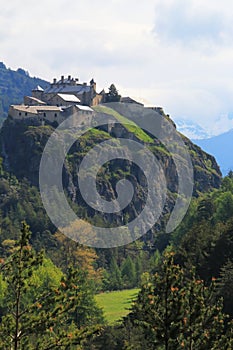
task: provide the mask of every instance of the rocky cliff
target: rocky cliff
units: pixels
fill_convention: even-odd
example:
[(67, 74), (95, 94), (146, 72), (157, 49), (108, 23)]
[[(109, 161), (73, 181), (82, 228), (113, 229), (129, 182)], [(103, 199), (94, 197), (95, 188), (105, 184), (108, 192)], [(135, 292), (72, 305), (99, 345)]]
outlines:
[[(104, 141), (112, 139), (117, 143), (119, 138), (131, 139), (146, 145), (160, 163), (167, 182), (167, 196), (163, 211), (165, 217), (169, 215), (174, 206), (178, 187), (178, 183), (176, 167), (172, 156), (161, 143), (161, 142), (148, 132), (138, 127), (127, 126), (125, 118), (123, 114), (124, 110), (101, 109), (99, 106), (96, 110), (96, 115), (101, 114), (103, 118), (112, 111), (112, 124), (93, 129), (85, 134), (73, 144), (66, 159), (63, 171), (63, 185), (70, 200), (75, 205), (85, 218), (89, 218), (91, 222), (104, 226), (110, 222), (113, 225), (118, 225), (132, 220), (141, 212), (145, 204), (148, 190), (143, 170), (135, 164), (127, 159), (127, 151), (123, 152), (121, 159), (110, 161), (103, 166), (98, 173), (96, 186), (101, 196), (106, 200), (110, 201), (117, 198), (116, 183), (124, 177), (130, 181), (134, 189), (133, 201), (120, 214), (101, 214), (86, 204), (80, 193), (77, 174), (84, 155), (88, 153), (90, 149)], [(37, 126), (25, 121), (16, 121), (8, 118), (4, 123), (1, 133), (1, 151), (5, 170), (13, 174), (20, 180), (26, 178), (30, 184), (38, 187), (39, 181), (39, 168), (42, 152), (49, 137), (54, 130), (51, 125)], [(221, 174), (218, 166), (214, 158), (203, 151), (189, 140), (181, 136), (190, 154), (194, 172), (194, 184), (193, 195), (197, 196), (201, 193), (219, 187), (221, 180)], [(157, 224), (157, 228), (162, 228), (163, 220)]]

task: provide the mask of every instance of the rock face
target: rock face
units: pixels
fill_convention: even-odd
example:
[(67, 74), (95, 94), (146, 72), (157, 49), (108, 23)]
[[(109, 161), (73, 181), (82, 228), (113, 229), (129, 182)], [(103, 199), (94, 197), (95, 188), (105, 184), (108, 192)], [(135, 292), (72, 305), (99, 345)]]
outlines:
[[(100, 196), (109, 201), (113, 200), (117, 198), (116, 186), (119, 181), (124, 178), (132, 183), (134, 190), (133, 201), (120, 213), (116, 214), (100, 213), (86, 204), (80, 193), (77, 173), (83, 157), (91, 149), (105, 140), (113, 139), (117, 143), (117, 138), (123, 137), (132, 140), (137, 140), (141, 137), (139, 133), (131, 131), (122, 123), (113, 123), (110, 129), (106, 133), (106, 128), (92, 130), (84, 135), (72, 145), (64, 165), (63, 176), (63, 184), (68, 196), (74, 204), (81, 208), (85, 217), (91, 218), (92, 222), (98, 223), (100, 220), (102, 225), (110, 222), (114, 225), (124, 224), (136, 217), (143, 209), (147, 196), (147, 185), (145, 177), (142, 170), (132, 162), (124, 159), (124, 154), (122, 154), (122, 159), (108, 162), (98, 173), (96, 186)], [(1, 131), (1, 151), (5, 168), (9, 172), (14, 174), (17, 178), (21, 179), (26, 178), (32, 185), (39, 186), (39, 168), (42, 152), (47, 141), (54, 129), (51, 125), (39, 126), (30, 125), (23, 121), (14, 121), (8, 118), (5, 122)], [(189, 150), (194, 170), (194, 188), (193, 195), (198, 196), (200, 192), (205, 192), (219, 187), (221, 180), (221, 173), (217, 164), (214, 158), (203, 151), (189, 140), (182, 136), (184, 142)], [(174, 206), (178, 185), (177, 172), (173, 159), (157, 140), (153, 138), (147, 145), (154, 154), (160, 163), (167, 182), (167, 196), (165, 205), (163, 211), (164, 214), (169, 214)], [(157, 226), (163, 225), (161, 221)], [(148, 133), (145, 137), (150, 137)]]

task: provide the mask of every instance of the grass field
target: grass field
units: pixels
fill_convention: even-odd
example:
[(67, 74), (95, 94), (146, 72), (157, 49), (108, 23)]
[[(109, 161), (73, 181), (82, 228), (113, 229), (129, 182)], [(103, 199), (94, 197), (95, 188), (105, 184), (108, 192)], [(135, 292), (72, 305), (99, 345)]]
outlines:
[(116, 118), (119, 122), (120, 123), (125, 126), (126, 129), (130, 132), (134, 133), (138, 138), (139, 139), (144, 142), (154, 143), (153, 139), (146, 133), (137, 125), (131, 120), (123, 116), (116, 111), (108, 107), (100, 105), (96, 106), (94, 108), (95, 111), (101, 113), (105, 113), (111, 115)]
[(96, 295), (96, 300), (98, 305), (103, 309), (105, 318), (108, 324), (114, 324), (124, 316), (128, 314), (129, 310), (128, 309), (130, 308), (132, 300), (135, 299), (139, 291), (139, 289), (133, 289), (129, 290), (117, 291), (111, 292), (107, 292)]

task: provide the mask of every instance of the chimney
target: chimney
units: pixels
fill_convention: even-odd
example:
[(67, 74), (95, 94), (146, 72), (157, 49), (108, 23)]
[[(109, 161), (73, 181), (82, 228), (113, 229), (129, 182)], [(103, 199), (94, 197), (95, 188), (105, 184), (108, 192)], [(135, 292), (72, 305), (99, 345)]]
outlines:
[(90, 82), (90, 84), (92, 87), (94, 91), (95, 93), (96, 91), (96, 83), (93, 78)]
[(68, 79), (70, 82), (71, 78), (71, 75), (68, 75)]
[(64, 81), (64, 76), (62, 74), (61, 79), (62, 84)]
[(85, 86), (87, 86), (87, 83), (85, 82), (82, 84)]
[(53, 80), (53, 84), (56, 84), (57, 80), (55, 77)]

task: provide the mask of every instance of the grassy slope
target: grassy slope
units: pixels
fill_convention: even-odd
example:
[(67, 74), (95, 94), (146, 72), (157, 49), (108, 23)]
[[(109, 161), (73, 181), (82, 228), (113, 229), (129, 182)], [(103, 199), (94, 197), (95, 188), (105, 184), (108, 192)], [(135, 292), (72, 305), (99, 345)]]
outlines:
[(134, 133), (137, 138), (146, 143), (152, 143), (154, 142), (152, 138), (148, 135), (137, 125), (132, 121), (123, 116), (114, 110), (108, 107), (100, 105), (94, 107), (93, 108), (96, 112), (103, 113), (111, 115), (117, 119), (128, 131)]
[(128, 314), (131, 303), (137, 296), (139, 289), (130, 289), (132, 290), (128, 290), (109, 292), (103, 293), (96, 295), (96, 300), (98, 305), (103, 309), (104, 313), (104, 315), (108, 324), (114, 324), (124, 316)]

